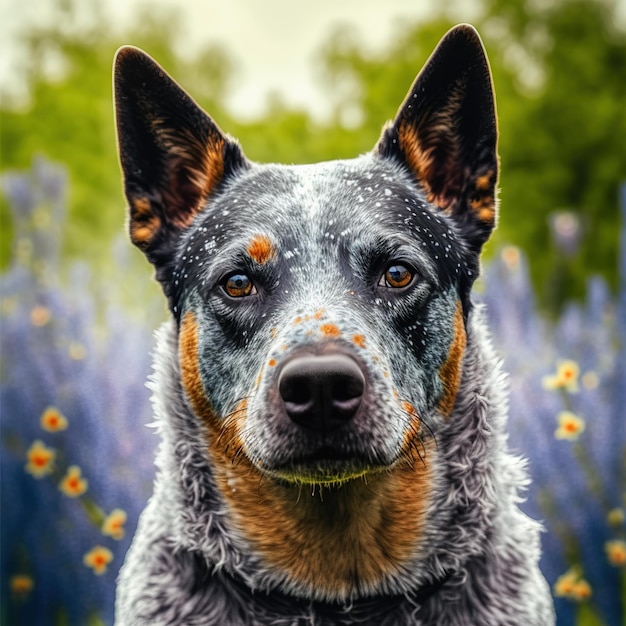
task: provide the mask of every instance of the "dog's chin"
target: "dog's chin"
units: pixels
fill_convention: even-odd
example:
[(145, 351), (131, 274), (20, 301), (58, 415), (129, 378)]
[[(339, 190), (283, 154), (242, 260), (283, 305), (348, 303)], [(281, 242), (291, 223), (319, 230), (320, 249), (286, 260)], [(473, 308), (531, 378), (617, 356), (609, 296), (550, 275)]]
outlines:
[(372, 463), (371, 459), (363, 459), (335, 454), (328, 451), (307, 457), (296, 457), (282, 461), (278, 464), (272, 465), (263, 465), (262, 471), (277, 480), (290, 484), (320, 486), (340, 486), (353, 480), (366, 478), (370, 474), (388, 470), (388, 466)]

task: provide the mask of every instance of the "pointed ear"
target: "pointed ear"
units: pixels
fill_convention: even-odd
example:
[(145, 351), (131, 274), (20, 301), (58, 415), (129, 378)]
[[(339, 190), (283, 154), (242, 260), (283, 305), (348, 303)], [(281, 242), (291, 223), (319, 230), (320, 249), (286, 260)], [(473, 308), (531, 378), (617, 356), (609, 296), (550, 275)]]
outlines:
[(478, 253), (495, 226), (496, 212), (496, 186), (498, 177), (497, 124), (494, 95), (489, 65), (482, 43), (476, 30), (471, 25), (459, 25), (450, 30), (441, 41), (418, 76), (393, 122), (385, 128), (375, 151), (382, 156), (400, 161), (410, 170), (425, 191), (429, 201), (442, 211), (452, 216), (458, 222), (471, 248)]
[(157, 267), (157, 276), (163, 283), (163, 270), (172, 259), (179, 235), (203, 208), (208, 198), (217, 191), (224, 180), (247, 163), (237, 143), (226, 136), (206, 113), (167, 74), (154, 60), (137, 48), (126, 46), (118, 50), (114, 63), (114, 93), (118, 143), (126, 197), (129, 204), (129, 228), (131, 241), (146, 253), (147, 257)]

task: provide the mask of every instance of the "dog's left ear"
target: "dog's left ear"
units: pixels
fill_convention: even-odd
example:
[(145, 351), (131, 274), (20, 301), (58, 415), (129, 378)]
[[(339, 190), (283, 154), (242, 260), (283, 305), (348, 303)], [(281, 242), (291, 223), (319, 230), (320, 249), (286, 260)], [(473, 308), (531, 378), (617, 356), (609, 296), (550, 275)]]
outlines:
[(450, 30), (441, 41), (416, 79), (410, 91), (392, 123), (385, 128), (375, 150), (379, 155), (399, 161), (408, 168), (425, 191), (429, 201), (457, 221), (466, 240), (472, 249), (478, 254), (494, 228), (496, 216), (496, 186), (498, 177), (497, 124), (494, 95), (489, 64), (479, 35), (471, 25), (459, 25)]

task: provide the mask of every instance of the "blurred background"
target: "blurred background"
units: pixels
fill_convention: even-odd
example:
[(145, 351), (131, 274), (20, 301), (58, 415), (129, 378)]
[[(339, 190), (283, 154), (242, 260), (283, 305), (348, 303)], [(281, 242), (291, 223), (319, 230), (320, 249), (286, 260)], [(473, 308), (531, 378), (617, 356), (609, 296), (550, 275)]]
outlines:
[(353, 156), (371, 149), (438, 40), (452, 24), (468, 20), (480, 30), (489, 55), (497, 91), (502, 166), (499, 229), (488, 245), (475, 299), (486, 304), (496, 346), (510, 375), (510, 446), (528, 458), (532, 481), (522, 507), (546, 526), (542, 567), (553, 589), (560, 625), (615, 626), (626, 624), (626, 343), (626, 2), (622, 0), (471, 0), (422, 3), (405, 0), (318, 0), (314, 3), (240, 0), (134, 1), (63, 0), (2, 1), (0, 33), (0, 274), (1, 303), (0, 428), (1, 534), (0, 623), (8, 625), (111, 625), (115, 578), (152, 485), (155, 437), (146, 385), (155, 328), (166, 318), (165, 305), (146, 259), (127, 242), (124, 230), (124, 203), (115, 146), (110, 68), (115, 49), (128, 43), (141, 47), (157, 59), (255, 160), (301, 163)]

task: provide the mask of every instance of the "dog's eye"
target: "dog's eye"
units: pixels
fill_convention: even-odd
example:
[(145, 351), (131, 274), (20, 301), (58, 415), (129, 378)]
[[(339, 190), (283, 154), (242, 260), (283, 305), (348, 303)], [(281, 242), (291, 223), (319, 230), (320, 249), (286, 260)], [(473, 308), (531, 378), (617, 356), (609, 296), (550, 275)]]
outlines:
[(231, 297), (236, 298), (252, 295), (256, 293), (256, 288), (250, 279), (246, 274), (238, 273), (234, 273), (227, 276), (222, 283), (224, 291)]
[(392, 288), (402, 288), (407, 286), (412, 282), (414, 275), (414, 271), (410, 268), (400, 263), (394, 263), (389, 266), (379, 281), (379, 285), (382, 286)]

